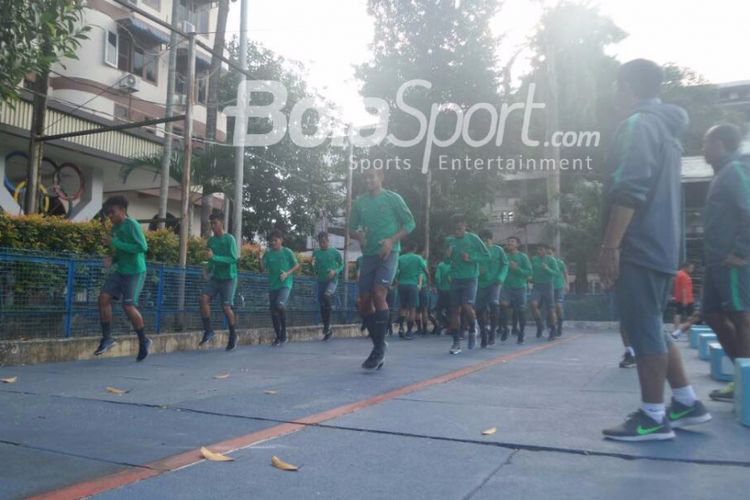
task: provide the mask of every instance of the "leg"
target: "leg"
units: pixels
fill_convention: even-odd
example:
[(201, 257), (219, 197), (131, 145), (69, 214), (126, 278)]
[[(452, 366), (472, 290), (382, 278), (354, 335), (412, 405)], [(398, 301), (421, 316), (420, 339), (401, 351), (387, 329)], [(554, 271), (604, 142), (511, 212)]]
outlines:
[(98, 305), (101, 324), (102, 338), (99, 345), (94, 354), (96, 355), (100, 355), (112, 348), (116, 342), (112, 339), (111, 334), (112, 309), (111, 304), (113, 296), (103, 291), (100, 294), (98, 298)]
[(735, 328), (736, 335), (737, 357), (746, 358), (750, 358), (750, 312), (742, 311), (729, 313), (729, 316)]
[(201, 318), (203, 326), (203, 336), (198, 346), (201, 346), (212, 340), (215, 335), (211, 327), (211, 317), (210, 304), (211, 296), (207, 293), (202, 293), (199, 299)]

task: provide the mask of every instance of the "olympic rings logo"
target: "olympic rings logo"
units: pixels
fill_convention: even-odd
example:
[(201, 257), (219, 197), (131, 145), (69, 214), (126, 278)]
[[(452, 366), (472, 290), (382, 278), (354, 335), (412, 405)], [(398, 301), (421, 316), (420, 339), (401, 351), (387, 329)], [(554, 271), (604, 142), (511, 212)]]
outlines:
[[(52, 197), (70, 203), (82, 197), (86, 188), (86, 180), (80, 168), (76, 165), (70, 162), (65, 162), (59, 165), (50, 158), (44, 157), (41, 163), (51, 166), (53, 171), (51, 190), (40, 183), (38, 188), (43, 199), (44, 211), (49, 212)], [(5, 186), (13, 197), (16, 203), (20, 203), (21, 197), (25, 190), (27, 184), (26, 179), (15, 185), (6, 175), (4, 181)], [(67, 192), (63, 185), (63, 178), (71, 175), (78, 180), (77, 189), (72, 192)], [(22, 151), (13, 151), (5, 156), (5, 163), (7, 167), (9, 161), (14, 158), (20, 158), (25, 159), (28, 163), (28, 154)]]

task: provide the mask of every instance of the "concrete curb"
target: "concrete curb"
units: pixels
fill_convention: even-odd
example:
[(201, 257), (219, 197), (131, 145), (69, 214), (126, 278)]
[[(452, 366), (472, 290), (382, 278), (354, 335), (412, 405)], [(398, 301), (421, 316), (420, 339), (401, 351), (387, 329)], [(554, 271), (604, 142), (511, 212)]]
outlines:
[[(0, 342), (0, 366), (11, 366), (68, 361), (93, 359), (100, 340), (99, 336), (60, 339), (10, 340)], [(152, 353), (165, 353), (206, 349), (223, 349), (227, 342), (228, 332), (224, 331), (218, 332), (210, 347), (197, 347), (203, 332), (189, 332), (154, 334), (149, 335), (153, 342)], [(271, 344), (276, 336), (271, 328), (238, 330), (238, 345)], [(101, 358), (109, 357), (136, 356), (138, 349), (137, 337), (133, 335), (116, 335), (117, 344)], [(322, 341), (321, 326), (288, 327), (290, 342)], [(361, 332), (359, 323), (354, 325), (333, 325), (334, 338), (343, 338), (366, 337), (365, 333)]]

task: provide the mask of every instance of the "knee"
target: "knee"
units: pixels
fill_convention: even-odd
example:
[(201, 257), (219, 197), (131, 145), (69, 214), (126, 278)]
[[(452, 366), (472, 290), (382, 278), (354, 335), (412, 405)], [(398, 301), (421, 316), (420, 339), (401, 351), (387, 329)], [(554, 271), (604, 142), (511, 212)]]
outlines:
[(111, 298), (112, 297), (107, 294), (100, 294), (98, 298), (98, 303), (100, 307), (105, 307), (111, 304)]
[(223, 310), (226, 316), (231, 316), (233, 313), (234, 312), (232, 306), (226, 305), (223, 308)]

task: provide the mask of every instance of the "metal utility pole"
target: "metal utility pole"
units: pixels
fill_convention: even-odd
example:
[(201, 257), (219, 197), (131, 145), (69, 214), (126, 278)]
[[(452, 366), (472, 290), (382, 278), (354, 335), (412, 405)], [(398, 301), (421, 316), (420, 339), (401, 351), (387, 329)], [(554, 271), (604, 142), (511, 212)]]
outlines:
[(560, 234), (559, 230), (560, 216), (560, 173), (558, 169), (560, 161), (560, 148), (552, 143), (552, 135), (559, 129), (558, 106), (558, 93), (556, 73), (556, 67), (555, 46), (550, 42), (549, 34), (545, 33), (546, 88), (546, 99), (547, 103), (546, 124), (547, 158), (552, 158), (554, 167), (553, 171), (549, 173), (547, 180), (547, 195), (549, 220), (554, 225), (552, 245), (559, 256), (560, 252)]
[[(348, 259), (350, 243), (349, 225), (351, 220), (352, 198), (353, 174), (352, 170), (353, 146), (350, 136), (349, 140), (349, 144), (347, 161), (346, 190), (345, 221), (345, 229), (344, 233), (345, 239), (343, 257), (345, 269), (344, 276), (344, 283), (348, 282)], [(348, 136), (350, 129), (348, 129)]]
[(426, 176), (426, 192), (425, 215), (425, 232), (424, 255), (425, 260), (429, 262), (430, 248), (431, 226), (430, 214), (431, 210), (431, 184), (432, 178), (431, 169), (428, 169)]
[(242, 224), (244, 200), (243, 192), (244, 188), (244, 158), (245, 154), (244, 139), (246, 135), (247, 123), (246, 113), (247, 105), (246, 85), (247, 77), (246, 73), (248, 67), (247, 58), (248, 0), (241, 0), (240, 38), (239, 57), (242, 71), (240, 85), (242, 92), (238, 93), (237, 114), (235, 121), (235, 128), (239, 127), (239, 133), (234, 134), (243, 138), (236, 146), (235, 154), (234, 219), (233, 234), (238, 246), (242, 246)]
[[(158, 229), (164, 229), (168, 210), (168, 206), (171, 162), (173, 145), (173, 138), (172, 133), (173, 129), (172, 122), (166, 122), (164, 130), (164, 144), (161, 161), (161, 175), (159, 196)], [(179, 0), (173, 0), (172, 4), (171, 23), (174, 29), (170, 31), (170, 42), (168, 63), (167, 90), (165, 112), (165, 117), (170, 118), (173, 112), (174, 104), (177, 52), (177, 32), (173, 30), (178, 28), (178, 14)]]
[(193, 122), (192, 118), (193, 110), (193, 96), (195, 69), (195, 33), (188, 33), (187, 71), (186, 78), (186, 103), (184, 127), (184, 138), (183, 171), (181, 183), (181, 218), (179, 240), (179, 267), (184, 268), (187, 263), (187, 249), (190, 227), (190, 203), (192, 143)]

